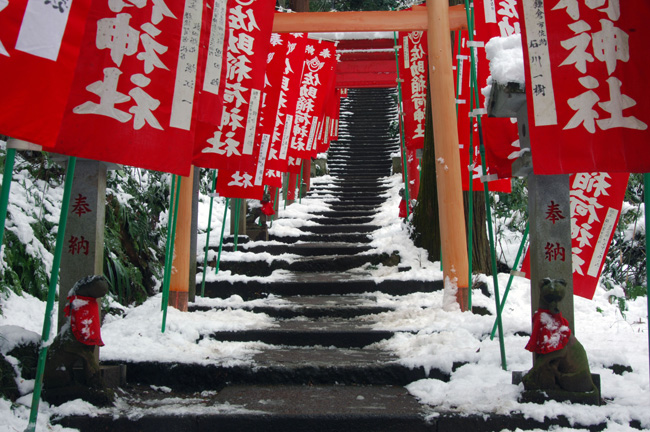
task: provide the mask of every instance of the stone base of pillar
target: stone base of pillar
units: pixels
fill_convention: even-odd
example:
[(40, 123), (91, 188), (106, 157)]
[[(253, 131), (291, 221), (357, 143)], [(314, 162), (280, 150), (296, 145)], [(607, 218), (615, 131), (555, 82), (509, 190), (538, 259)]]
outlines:
[(188, 312), (188, 303), (189, 293), (184, 291), (170, 291), (169, 296), (168, 305), (173, 307), (183, 312)]

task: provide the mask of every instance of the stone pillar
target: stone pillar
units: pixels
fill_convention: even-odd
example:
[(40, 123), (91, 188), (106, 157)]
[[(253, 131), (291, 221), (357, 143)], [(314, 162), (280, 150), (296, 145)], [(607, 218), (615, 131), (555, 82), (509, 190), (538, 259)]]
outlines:
[(107, 167), (106, 163), (84, 159), (77, 159), (72, 188), (65, 237), (65, 242), (61, 256), (58, 325), (59, 331), (65, 322), (64, 310), (68, 291), (82, 278), (91, 275), (103, 275), (103, 259), (105, 208), (106, 180)]
[(530, 240), (531, 300), (531, 313), (535, 313), (539, 307), (540, 284), (544, 278), (561, 279), (566, 282), (565, 295), (559, 306), (559, 310), (569, 323), (572, 332), (575, 331), (574, 322), (571, 236), (570, 205), (570, 186), (569, 175), (541, 175), (529, 174), (528, 179), (529, 226)]

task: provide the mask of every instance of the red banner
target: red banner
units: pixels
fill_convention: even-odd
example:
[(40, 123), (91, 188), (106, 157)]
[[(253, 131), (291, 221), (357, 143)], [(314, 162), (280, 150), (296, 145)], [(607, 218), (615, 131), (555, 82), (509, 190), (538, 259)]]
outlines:
[[(483, 181), (489, 181), (489, 190), (495, 192), (511, 192), (511, 183), (509, 178), (503, 179), (496, 179), (489, 163), (486, 147), (486, 167), (487, 173), (483, 173), (480, 151), (480, 142), (476, 119), (472, 123), (474, 127), (470, 132), (470, 109), (472, 98), (470, 84), (471, 56), (467, 31), (456, 32), (456, 37), (460, 37), (460, 44), (455, 42), (454, 50), (456, 54), (452, 60), (455, 69), (454, 80), (456, 85), (457, 103), (457, 120), (462, 178), (462, 187), (464, 191), (469, 191), (469, 183), (470, 171), (472, 175), (472, 191), (484, 191)], [(482, 116), (482, 125), (485, 127), (487, 116)], [(512, 126), (510, 119), (495, 119), (499, 120), (506, 120), (508, 126)], [(517, 128), (515, 123), (514, 128), (515, 138), (517, 135)], [(484, 99), (481, 95), (479, 103), (484, 104)], [(470, 159), (470, 147), (472, 148), (473, 155)], [(486, 138), (484, 129), (484, 139)]]
[[(474, 40), (482, 46), (475, 48), (475, 54), (477, 58), (477, 74), (479, 89), (480, 107), (485, 107), (485, 98), (480, 90), (487, 85), (487, 80), (490, 75), (489, 64), (486, 58), (485, 44), (493, 37), (504, 37), (520, 33), (519, 16), (515, 7), (518, 0), (499, 1), (495, 0), (475, 0), (474, 4), (475, 20), (476, 26)], [(506, 179), (512, 177), (512, 164), (520, 155), (520, 148), (518, 131), (516, 121), (505, 118), (494, 118), (483, 115), (481, 119), (488, 172), (495, 175), (500, 179)], [(475, 134), (474, 143), (478, 144), (477, 135)], [(489, 183), (492, 190), (493, 185)]]
[(650, 83), (645, 75), (648, 63), (647, 42), (650, 38), (650, 3), (644, 0), (576, 2), (563, 0), (524, 2), (518, 6), (518, 12), (524, 16), (525, 30), (523, 39), (530, 138), (534, 171), (538, 174), (552, 174), (599, 171), (614, 172), (650, 172), (650, 153), (646, 147), (650, 137), (647, 130), (650, 123)]
[(403, 102), (405, 142), (407, 149), (421, 149), (424, 145), (424, 134), (426, 114), (427, 68), (428, 63), (426, 33), (421, 31), (399, 32), (398, 43), (402, 45), (399, 51), (399, 76), (402, 81), (402, 98)]
[[(629, 174), (625, 173), (579, 173), (571, 175), (570, 182), (571, 186), (570, 195), (573, 280), (574, 294), (589, 299), (593, 298), (606, 256), (617, 226), (628, 182)], [(530, 277), (530, 259), (527, 251), (521, 271)]]
[[(255, 142), (257, 122), (264, 84), (265, 66), (269, 49), (275, 2), (271, 0), (260, 0), (253, 2), (249, 0), (228, 0), (225, 26), (215, 24), (211, 30), (210, 40), (225, 41), (225, 56), (226, 64), (221, 64), (221, 68), (226, 67), (225, 82), (220, 82), (218, 90), (223, 99), (223, 107), (220, 123), (201, 121), (198, 126), (196, 139), (197, 143), (194, 156), (194, 164), (203, 167), (254, 172), (258, 157)], [(220, 75), (221, 69), (215, 67), (213, 73), (215, 78)], [(212, 83), (212, 79), (205, 78), (204, 83), (204, 91), (206, 84)], [(209, 57), (206, 65), (212, 65)], [(210, 69), (206, 69), (206, 74), (210, 74)], [(213, 96), (205, 95), (212, 100)], [(225, 27), (225, 35), (221, 32)]]
[(287, 45), (287, 51), (280, 89), (279, 101), (274, 128), (267, 160), (264, 183), (273, 186), (282, 187), (282, 172), (288, 172), (288, 152), (296, 105), (300, 87), (300, 78), (305, 55), (306, 35), (298, 33), (283, 36)]
[(193, 0), (184, 2), (170, 2), (170, 8), (161, 2), (132, 5), (120, 2), (93, 2), (88, 18), (80, 56), (85, 60), (78, 63), (72, 88), (56, 147), (57, 152), (92, 159), (118, 163), (184, 175), (189, 175), (192, 150), (190, 145), (179, 144), (193, 142), (194, 130), (192, 122), (202, 10), (200, 4)]
[(308, 158), (312, 156), (316, 142), (319, 125), (319, 119), (321, 115), (328, 87), (332, 80), (336, 61), (336, 46), (334, 42), (308, 40), (305, 49), (306, 55), (302, 71), (299, 94), (295, 113), (294, 124), (290, 141), (289, 155), (294, 161), (290, 159), (289, 166), (296, 166), (296, 161), (301, 158)]
[(263, 198), (264, 188), (263, 184), (255, 185), (255, 174), (241, 171), (233, 171), (220, 169), (218, 173), (216, 191), (220, 196), (232, 198), (240, 198), (261, 200)]
[(0, 113), (0, 133), (50, 148), (55, 144), (70, 90), (79, 53), (87, 15), (91, 0), (76, 0), (72, 2), (44, 2), (20, 0), (16, 1), (0, 0), (0, 106), (4, 107)]

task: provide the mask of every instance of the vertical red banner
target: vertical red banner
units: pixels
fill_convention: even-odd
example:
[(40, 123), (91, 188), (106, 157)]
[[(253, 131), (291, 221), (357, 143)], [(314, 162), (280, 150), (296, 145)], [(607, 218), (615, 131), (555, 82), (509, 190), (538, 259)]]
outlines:
[(300, 86), (300, 78), (305, 55), (306, 35), (299, 33), (287, 35), (281, 35), (287, 50), (282, 71), (278, 103), (266, 166), (264, 183), (276, 187), (282, 187), (282, 173), (288, 171), (288, 153), (291, 134), (293, 127), (294, 117)]
[(650, 154), (648, 150), (650, 115), (650, 83), (645, 75), (649, 64), (647, 42), (650, 38), (650, 3), (644, 0), (608, 1), (560, 1), (536, 0), (518, 5), (518, 13), (522, 15), (524, 59), (531, 147), (534, 171), (538, 174), (553, 174), (600, 171), (611, 172), (650, 172)]
[(83, 61), (78, 63), (75, 76), (56, 147), (57, 152), (86, 158), (119, 163), (184, 175), (189, 174), (194, 133), (193, 120), (196, 75), (203, 6), (199, 0), (187, 0), (182, 2), (133, 2), (93, 2), (88, 18), (80, 55)]
[[(256, 129), (264, 84), (265, 68), (269, 49), (275, 2), (271, 0), (228, 0), (224, 26), (217, 23), (212, 25), (210, 39), (224, 42), (225, 62), (221, 62), (220, 68), (206, 69), (206, 74), (214, 74), (212, 79), (204, 78), (204, 87), (212, 82), (226, 68), (225, 79), (219, 83), (218, 91), (223, 101), (219, 122), (200, 121), (197, 130), (194, 164), (204, 167), (254, 172), (258, 161), (258, 156), (255, 146)], [(223, 2), (215, 2), (215, 15), (217, 7), (223, 8)], [(207, 67), (213, 64), (208, 57)], [(216, 85), (210, 92), (217, 91)], [(209, 93), (206, 97), (213, 98)]]
[(48, 147), (54, 146), (68, 98), (86, 24), (86, 17), (91, 4), (90, 0), (76, 0), (72, 2), (43, 2), (23, 0), (17, 1), (0, 0), (0, 106), (4, 107), (0, 113), (0, 133), (12, 137)]
[(325, 94), (336, 64), (336, 43), (319, 40), (308, 40), (305, 49), (306, 54), (300, 81), (300, 86), (289, 150), (289, 172), (300, 173), (301, 159), (312, 157), (313, 147), (316, 142), (320, 116), (324, 102)]
[(428, 63), (426, 33), (421, 31), (399, 32), (398, 44), (400, 44), (398, 64), (399, 64), (399, 76), (402, 81), (402, 97), (404, 117), (405, 144), (408, 149), (421, 149), (424, 145), (424, 130), (426, 115), (427, 67)]

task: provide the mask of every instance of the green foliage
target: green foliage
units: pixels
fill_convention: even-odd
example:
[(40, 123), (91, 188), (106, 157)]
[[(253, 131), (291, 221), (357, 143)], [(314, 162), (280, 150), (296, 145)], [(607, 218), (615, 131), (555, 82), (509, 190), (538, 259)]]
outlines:
[[(51, 259), (49, 253), (53, 249), (55, 240), (54, 222), (59, 216), (54, 214), (60, 208), (59, 195), (51, 192), (61, 186), (63, 169), (54, 163), (47, 153), (23, 151), (16, 154), (11, 187), (11, 194), (8, 207), (2, 259), (0, 263), (0, 292), (13, 291), (17, 293), (28, 293), (42, 300), (46, 298), (49, 281), (49, 271), (44, 263)], [(0, 157), (0, 165), (3, 171), (7, 152), (3, 151)]]
[(644, 199), (643, 174), (631, 174), (626, 192), (624, 205), (621, 214), (603, 269), (603, 279), (605, 287), (612, 289), (616, 286), (621, 286), (624, 292), (624, 297), (617, 297), (619, 302), (625, 305), (625, 299), (633, 299), (637, 297), (646, 295), (646, 268), (647, 264), (645, 242), (645, 230), (639, 226), (639, 220), (644, 217), (642, 205)]
[(141, 303), (154, 293), (156, 279), (161, 279), (164, 253), (162, 248), (166, 231), (165, 224), (160, 222), (160, 215), (165, 211), (168, 201), (167, 174), (134, 168), (124, 168), (123, 170), (110, 173), (107, 182), (104, 257), (104, 273), (109, 282), (110, 291), (121, 304)]

